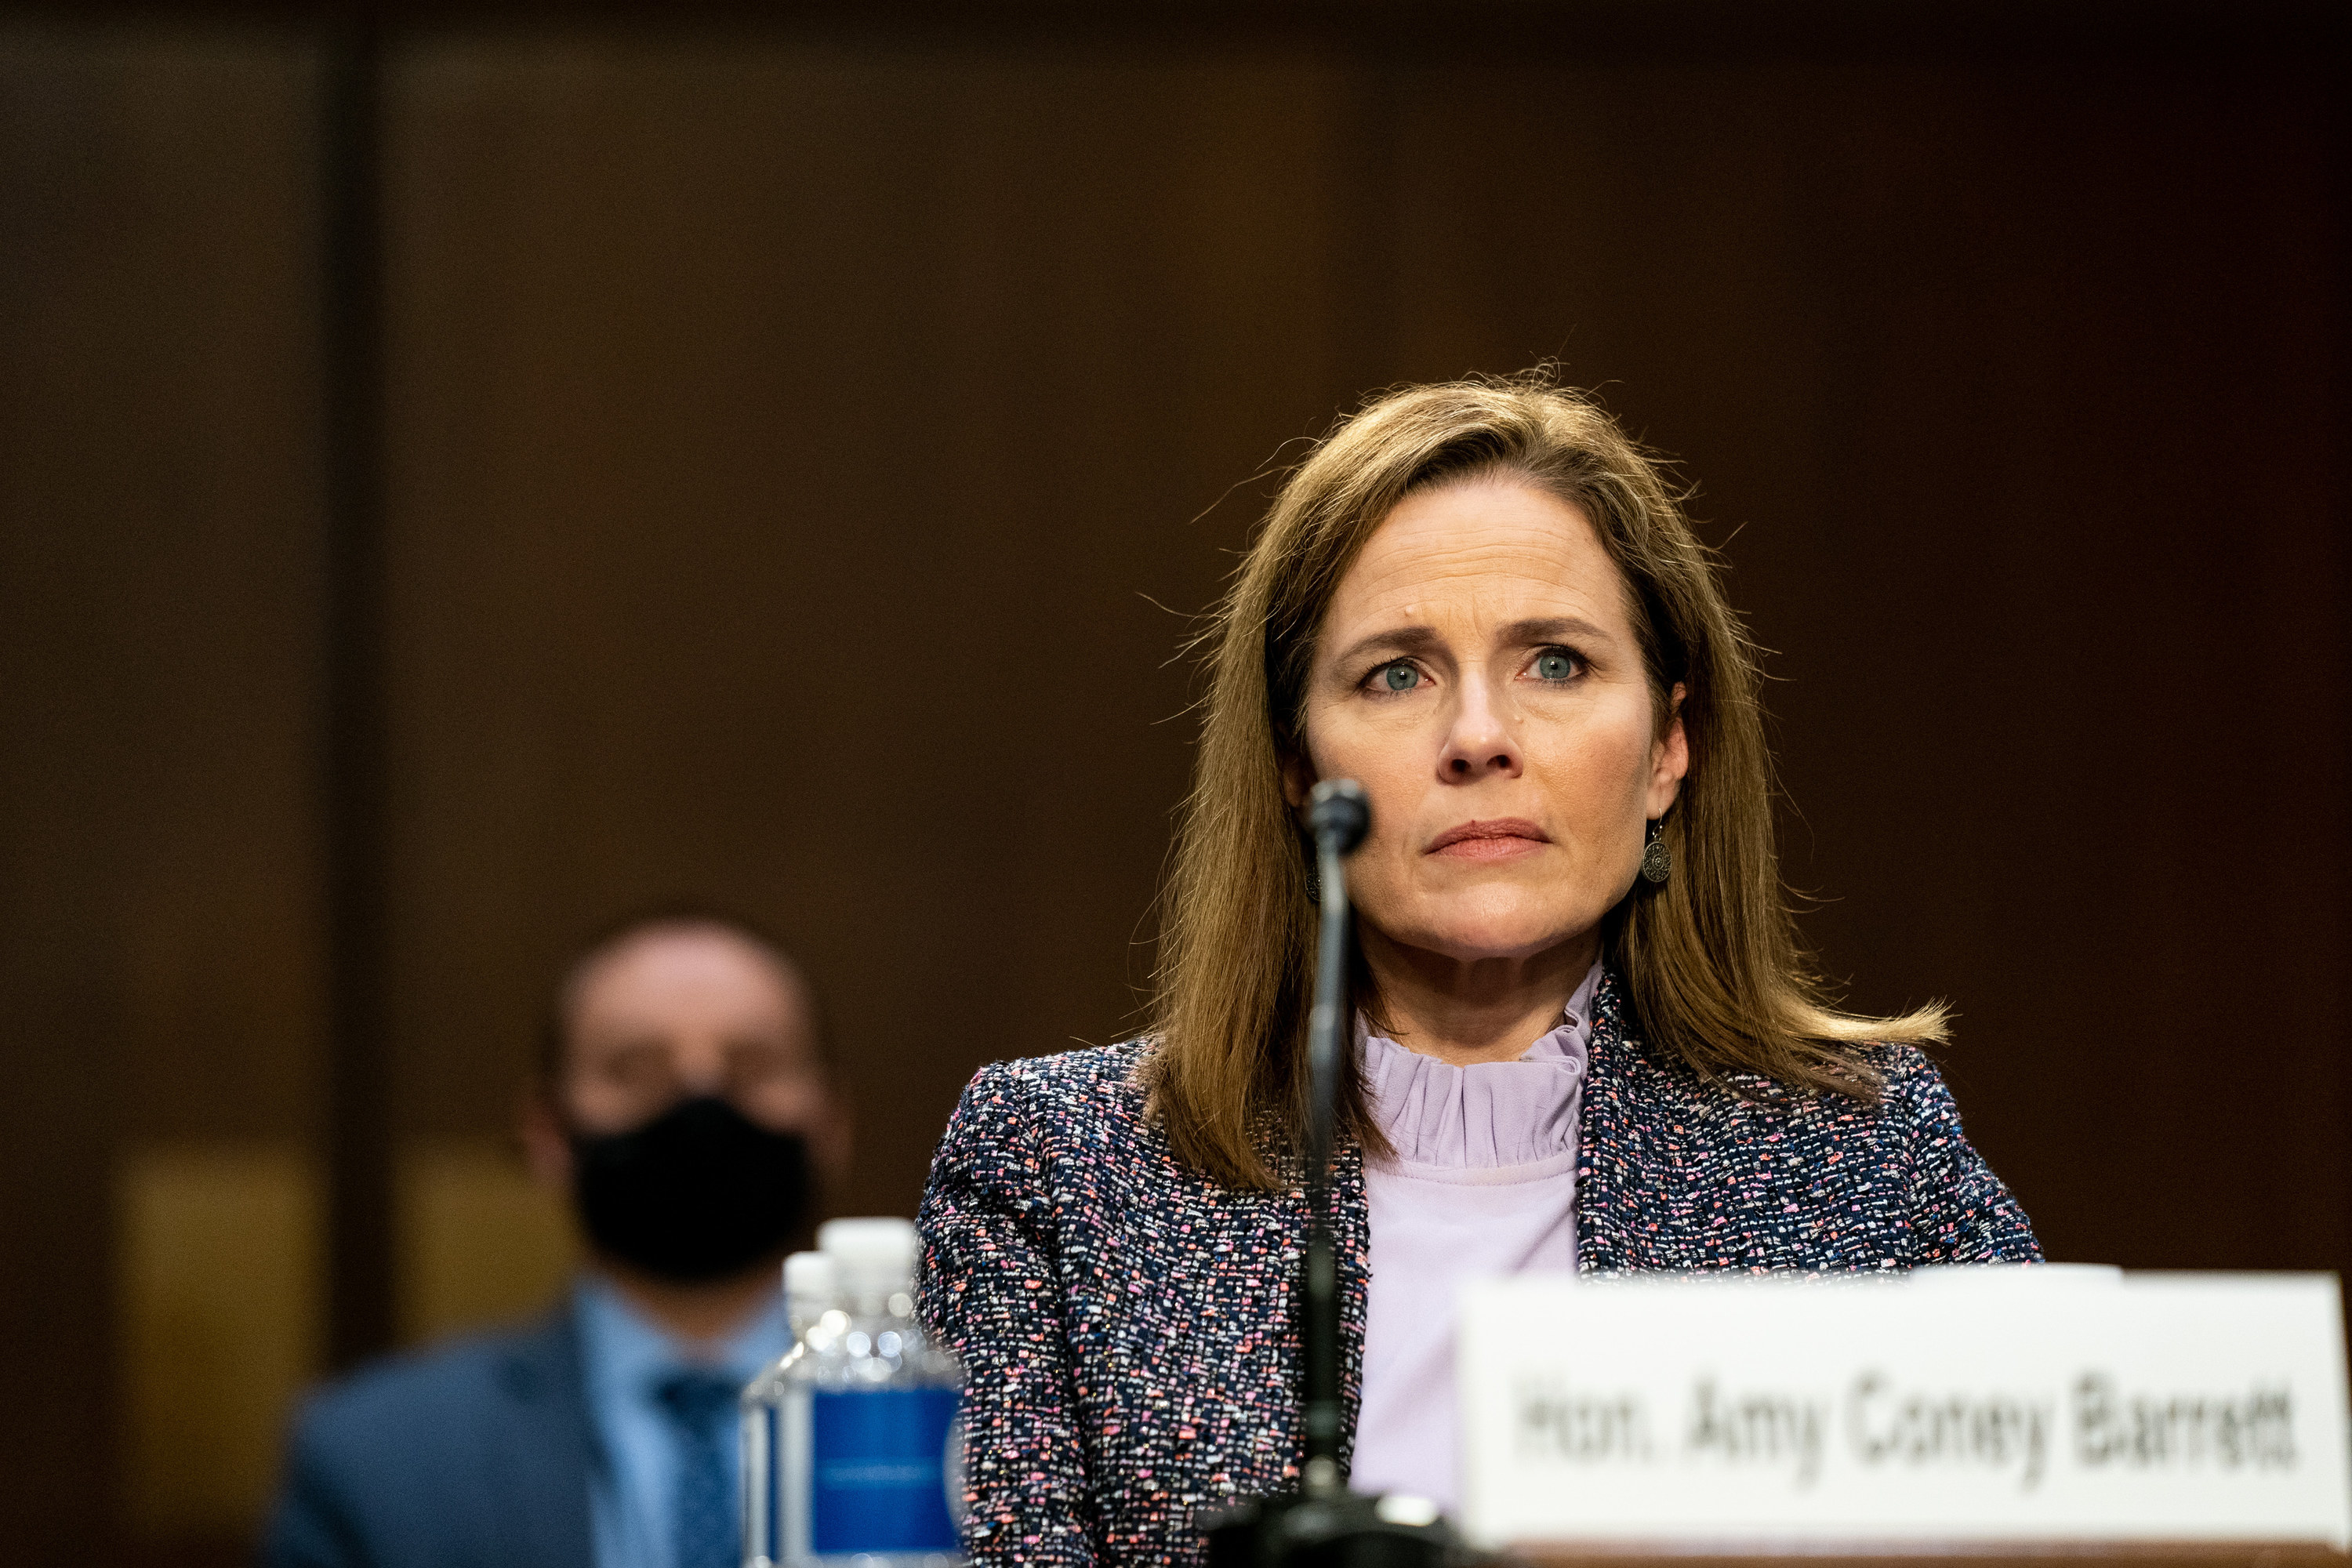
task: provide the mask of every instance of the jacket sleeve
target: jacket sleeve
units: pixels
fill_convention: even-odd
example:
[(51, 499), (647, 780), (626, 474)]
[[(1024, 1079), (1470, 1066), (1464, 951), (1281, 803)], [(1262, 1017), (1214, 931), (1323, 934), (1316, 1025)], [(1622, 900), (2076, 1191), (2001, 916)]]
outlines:
[(262, 1568), (366, 1568), (375, 1561), (354, 1521), (344, 1485), (318, 1410), (307, 1409), (293, 1429), (288, 1447), (281, 1488), (258, 1559)]
[(999, 1063), (982, 1069), (969, 1085), (935, 1156), (918, 1221), (923, 1242), (922, 1313), (928, 1325), (964, 1363), (968, 1513), (963, 1529), (969, 1553), (982, 1568), (1091, 1568), (1095, 1559), (1063, 1294), (1056, 1268), (1053, 1205), (1044, 1187), (1038, 1120), (1017, 1067)]
[(1908, 1122), (1912, 1150), (1907, 1215), (1918, 1249), (1913, 1260), (1922, 1265), (2042, 1261), (2042, 1252), (2021, 1205), (1965, 1136), (1955, 1100), (1938, 1070), (1915, 1047), (1903, 1047), (1890, 1064), (1886, 1093)]

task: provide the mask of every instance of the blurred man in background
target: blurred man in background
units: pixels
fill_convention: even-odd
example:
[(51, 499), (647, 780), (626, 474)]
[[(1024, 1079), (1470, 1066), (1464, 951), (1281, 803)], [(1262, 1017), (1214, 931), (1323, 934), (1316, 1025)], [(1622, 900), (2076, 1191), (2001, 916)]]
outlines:
[(798, 971), (772, 942), (734, 918), (687, 910), (630, 920), (591, 945), (566, 973), (554, 995), (545, 1054), (522, 1110), (522, 1139), (537, 1179), (569, 1194), (588, 1246), (588, 1262), (567, 1297), (541, 1323), (368, 1368), (314, 1398), (297, 1423), (264, 1559), (270, 1568), (732, 1568), (737, 1560), (737, 1392), (790, 1342), (777, 1271), (786, 1251), (807, 1243), (818, 1176), (838, 1178), (847, 1164), (848, 1122), (826, 1075), (814, 1001)]

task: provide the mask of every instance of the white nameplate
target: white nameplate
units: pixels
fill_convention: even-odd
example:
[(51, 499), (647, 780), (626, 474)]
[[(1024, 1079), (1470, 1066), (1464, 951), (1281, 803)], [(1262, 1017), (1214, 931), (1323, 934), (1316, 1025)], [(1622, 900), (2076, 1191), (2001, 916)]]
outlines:
[(2340, 1294), (2333, 1275), (2121, 1275), (2113, 1271), (2000, 1268), (1808, 1280), (1742, 1278), (1586, 1282), (1528, 1275), (1465, 1289), (1459, 1352), (1461, 1524), (1477, 1543), (1634, 1540), (2217, 1540), (2352, 1543), (2352, 1479)]

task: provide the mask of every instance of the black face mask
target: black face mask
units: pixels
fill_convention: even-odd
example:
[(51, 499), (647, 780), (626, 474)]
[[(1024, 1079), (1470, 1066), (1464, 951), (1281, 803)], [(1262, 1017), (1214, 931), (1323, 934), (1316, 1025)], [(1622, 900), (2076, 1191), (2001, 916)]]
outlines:
[(649, 1122), (627, 1132), (591, 1136), (573, 1132), (574, 1194), (583, 1226), (596, 1246), (614, 1258), (658, 1278), (684, 1283), (709, 1281), (739, 1272), (790, 1242), (810, 1208), (812, 1180), (805, 1141), (797, 1133), (779, 1133), (758, 1126), (724, 1099), (700, 1097), (683, 1100)]

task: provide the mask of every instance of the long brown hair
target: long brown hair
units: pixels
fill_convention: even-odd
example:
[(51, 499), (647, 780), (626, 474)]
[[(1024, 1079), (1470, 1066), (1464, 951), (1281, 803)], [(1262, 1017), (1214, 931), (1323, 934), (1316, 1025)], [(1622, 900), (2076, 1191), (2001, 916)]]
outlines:
[[(1779, 876), (1756, 657), (1704, 547), (1658, 467), (1591, 397), (1533, 374), (1410, 387), (1378, 397), (1334, 428), (1288, 476), (1201, 640), (1208, 682), (1194, 787), (1180, 816), (1174, 864), (1163, 894), (1151, 1052), (1142, 1070), (1151, 1106), (1181, 1161), (1233, 1185), (1279, 1186), (1268, 1157), (1296, 1151), (1304, 1136), (1307, 1086), (1305, 1036), (1315, 927), (1302, 837), (1281, 789), (1282, 759), (1299, 752), (1307, 675), (1327, 607), (1366, 540), (1409, 492), (1492, 473), (1517, 476), (1580, 509), (1622, 574), (1661, 727), (1679, 682), (1690, 769), (1662, 828), (1674, 868), (1663, 887), (1641, 880), (1604, 924), (1604, 955), (1624, 980), (1642, 1035), (1710, 1079), (1756, 1073), (1805, 1091), (1874, 1100), (1880, 1087), (1864, 1043), (1939, 1041), (1947, 1017), (1940, 1005), (1885, 1020), (1835, 1011), (1800, 942)], [(1384, 1151), (1351, 1064), (1343, 1089), (1341, 1128), (1371, 1151)]]

